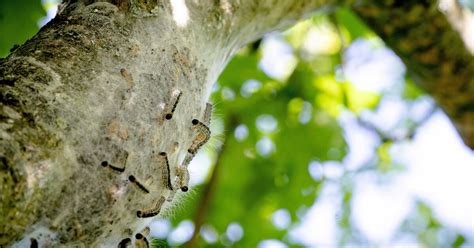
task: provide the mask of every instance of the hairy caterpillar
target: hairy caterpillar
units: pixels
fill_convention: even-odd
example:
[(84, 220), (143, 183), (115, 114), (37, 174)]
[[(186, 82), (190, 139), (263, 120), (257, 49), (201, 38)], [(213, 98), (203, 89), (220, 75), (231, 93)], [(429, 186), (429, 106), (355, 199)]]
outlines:
[(125, 171), (125, 165), (123, 168), (117, 167), (113, 165), (108, 163), (108, 161), (103, 161), (102, 163), (101, 161), (101, 166), (106, 167), (108, 167), (113, 170), (117, 171), (121, 173)]
[(177, 182), (179, 183), (177, 183), (183, 192), (187, 192), (188, 191), (189, 177), (189, 173), (187, 167), (182, 165), (180, 165), (176, 167), (176, 174), (178, 179)]
[(151, 209), (145, 210), (138, 210), (137, 213), (137, 217), (142, 218), (146, 218), (155, 216), (159, 214), (162, 206), (165, 201), (165, 197), (163, 196), (161, 196), (159, 200), (157, 200), (155, 204)]
[(118, 247), (119, 248), (125, 248), (131, 245), (131, 240), (130, 238), (126, 238), (124, 239), (123, 239), (119, 242)]
[(135, 242), (135, 248), (148, 248), (149, 246), (148, 240), (147, 240), (145, 236), (140, 233), (137, 233), (135, 236), (136, 241)]
[(30, 248), (37, 248), (39, 247), (38, 242), (35, 238), (31, 238), (30, 241), (31, 241), (30, 246)]
[(159, 154), (161, 158), (159, 163), (161, 168), (161, 178), (166, 187), (170, 190), (174, 190), (173, 189), (171, 182), (170, 173), (170, 169), (168, 160), (167, 155), (165, 152), (162, 152)]
[(211, 132), (209, 128), (203, 123), (196, 119), (192, 119), (193, 129), (197, 131), (197, 134), (195, 138), (192, 142), (191, 146), (188, 150), (188, 152), (192, 154), (196, 154), (199, 148), (205, 144), (210, 138), (211, 136)]
[[(128, 152), (122, 149), (119, 149), (118, 151), (111, 156), (112, 162), (110, 162), (107, 160), (105, 160), (101, 162), (101, 166), (106, 167), (108, 167), (113, 170), (121, 173), (125, 171), (125, 168), (129, 154)], [(123, 166), (121, 167), (115, 166), (118, 164)]]
[(129, 181), (133, 183), (143, 191), (146, 193), (149, 193), (149, 190), (139, 182), (136, 179), (133, 175), (131, 175), (128, 177)]
[(165, 119), (168, 120), (172, 119), (173, 114), (176, 108), (182, 94), (182, 91), (177, 89), (176, 89), (172, 92), (170, 101), (167, 105), (166, 103), (164, 114)]

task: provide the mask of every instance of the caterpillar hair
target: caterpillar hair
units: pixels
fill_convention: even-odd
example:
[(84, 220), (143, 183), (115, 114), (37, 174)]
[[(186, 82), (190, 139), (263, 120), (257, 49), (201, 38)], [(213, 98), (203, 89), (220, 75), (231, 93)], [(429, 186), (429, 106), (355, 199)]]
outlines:
[(209, 128), (203, 123), (196, 119), (192, 119), (193, 129), (197, 131), (197, 134), (188, 150), (188, 152), (192, 154), (196, 154), (199, 148), (203, 146), (210, 138), (211, 136), (211, 132)]
[(177, 190), (180, 186), (180, 183), (178, 177), (176, 177), (174, 181), (173, 188), (174, 189), (170, 191), (168, 196), (166, 200), (169, 202), (172, 202), (176, 194)]
[(163, 196), (161, 196), (159, 200), (157, 200), (155, 204), (151, 209), (145, 210), (138, 210), (137, 213), (137, 217), (142, 218), (154, 217), (160, 213), (161, 209), (162, 206), (165, 201), (165, 197)]

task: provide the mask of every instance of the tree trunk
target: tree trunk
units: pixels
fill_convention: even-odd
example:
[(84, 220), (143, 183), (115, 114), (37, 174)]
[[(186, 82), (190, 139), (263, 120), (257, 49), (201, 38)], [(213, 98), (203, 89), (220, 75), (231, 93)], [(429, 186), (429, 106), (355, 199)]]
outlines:
[[(168, 176), (160, 155), (166, 151), (172, 182), (177, 173), (185, 173), (176, 166), (186, 164), (195, 152), (189, 153), (191, 145), (200, 146), (199, 138), (206, 134), (194, 128), (193, 119), (203, 120), (204, 109), (213, 84), (231, 56), (244, 44), (259, 37), (267, 31), (281, 27), (301, 18), (303, 14), (318, 7), (318, 1), (242, 1), (238, 4), (230, 1), (164, 1), (140, 0), (101, 2), (82, 0), (65, 3), (56, 18), (40, 30), (38, 34), (0, 63), (2, 113), (1, 128), (1, 171), (0, 246), (10, 244), (17, 239), (19, 246), (28, 245), (32, 239), (44, 246), (63, 244), (84, 246), (117, 245), (121, 240), (125, 243), (148, 224), (152, 218), (143, 218), (149, 208), (152, 215), (157, 213), (162, 197), (171, 198), (177, 187), (163, 182)], [(165, 201), (163, 210), (170, 206), (171, 202)]]
[[(52, 246), (60, 244), (83, 246), (116, 246), (122, 241), (145, 242), (137, 233), (147, 234), (144, 229), (152, 219), (143, 216), (157, 214), (162, 198), (166, 199), (163, 210), (173, 204), (169, 200), (177, 189), (176, 179), (182, 179), (183, 172), (178, 165), (186, 165), (194, 152), (205, 140), (205, 107), (213, 84), (228, 61), (241, 46), (260, 37), (266, 32), (285, 27), (315, 10), (331, 9), (333, 2), (320, 0), (242, 0), (238, 1), (222, 0), (112, 0), (108, 2), (88, 0), (71, 0), (63, 4), (57, 17), (40, 30), (38, 34), (0, 63), (0, 76), (1, 88), (0, 151), (1, 165), (0, 246), (14, 244), (22, 247), (36, 241), (43, 246)], [(472, 93), (472, 65), (468, 68), (471, 73), (456, 75), (460, 70), (455, 63), (447, 68), (435, 68), (425, 76), (452, 75), (457, 77), (453, 87), (461, 93), (460, 84)], [(471, 113), (469, 117), (472, 122), (472, 94), (468, 105), (461, 105)], [(443, 59), (455, 60), (458, 54), (447, 53)], [(166, 153), (169, 169), (163, 159), (162, 152)], [(452, 33), (450, 27), (442, 26), (447, 32)], [(462, 50), (464, 61), (468, 53)], [(438, 91), (430, 91), (436, 97)]]

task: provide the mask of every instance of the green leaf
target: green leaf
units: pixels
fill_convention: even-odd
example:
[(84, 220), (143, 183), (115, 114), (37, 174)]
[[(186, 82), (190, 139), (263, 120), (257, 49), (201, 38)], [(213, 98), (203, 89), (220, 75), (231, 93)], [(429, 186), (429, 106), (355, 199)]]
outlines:
[(455, 241), (453, 243), (452, 247), (454, 248), (458, 248), (460, 247), (466, 242), (465, 238), (461, 235), (457, 235)]
[(405, 81), (404, 87), (403, 98), (409, 100), (415, 100), (419, 97), (425, 95), (425, 92), (418, 87), (411, 79), (407, 78)]
[(342, 7), (337, 10), (335, 15), (336, 19), (340, 26), (342, 26), (350, 35), (352, 40), (359, 38), (367, 38), (376, 37), (376, 35), (358, 16), (351, 10), (347, 8)]
[(348, 82), (343, 84), (347, 107), (354, 113), (359, 113), (364, 110), (369, 109), (374, 109), (380, 101), (381, 97), (379, 94), (371, 92), (363, 91), (358, 89)]
[(312, 25), (313, 21), (311, 20), (305, 20), (307, 21), (302, 21), (297, 24), (289, 29), (286, 33), (285, 38), (288, 42), (290, 44), (295, 48), (300, 48), (306, 36), (308, 31)]
[(240, 90), (240, 88), (244, 82), (250, 79), (254, 79), (263, 82), (270, 80), (263, 71), (260, 70), (258, 66), (259, 60), (257, 53), (253, 52), (247, 52), (250, 54), (239, 54), (234, 57), (229, 63), (224, 71), (220, 76), (218, 82), (223, 86), (230, 87), (235, 90)]
[(288, 98), (300, 97), (308, 101), (312, 101), (316, 93), (316, 89), (313, 87), (312, 83), (314, 79), (314, 73), (309, 65), (305, 63), (300, 62), (295, 69), (290, 77), (289, 76), (288, 82), (282, 90), (280, 94), (284, 95)]
[(334, 75), (330, 74), (321, 76), (314, 79), (313, 85), (319, 92), (315, 100), (315, 105), (319, 107), (322, 110), (328, 113), (334, 117), (338, 116), (345, 104), (345, 101), (343, 89), (340, 84), (336, 80)]
[(16, 44), (21, 44), (34, 35), (39, 29), (37, 22), (41, 18), (46, 14), (41, 4), (41, 0), (1, 0), (0, 5), (0, 57), (4, 57), (8, 55), (11, 48)]

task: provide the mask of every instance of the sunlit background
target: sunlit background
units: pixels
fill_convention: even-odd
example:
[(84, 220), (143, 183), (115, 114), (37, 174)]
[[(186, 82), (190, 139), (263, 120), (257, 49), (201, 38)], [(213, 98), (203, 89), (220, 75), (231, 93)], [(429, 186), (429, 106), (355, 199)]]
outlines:
[[(319, 247), (474, 247), (474, 153), (464, 145), (446, 115), (436, 106), (432, 99), (414, 85), (402, 61), (358, 18), (349, 10), (342, 8), (331, 14), (318, 14), (282, 33), (273, 33), (241, 50), (220, 77), (213, 90), (212, 99), (216, 107), (211, 129), (215, 135), (206, 149), (202, 150), (190, 166), (192, 192), (181, 195), (180, 203), (162, 218), (153, 223), (151, 232), (156, 246), (215, 247), (292, 247), (296, 246)], [(47, 0), (42, 2), (45, 12), (32, 14), (37, 28), (47, 23), (57, 12), (57, 1)], [(1, 41), (0, 45), (6, 46), (10, 40), (15, 40), (17, 30), (8, 33), (12, 38)], [(0, 56), (8, 55), (8, 51), (1, 50)], [(5, 33), (13, 28), (0, 27)], [(22, 33), (17, 40), (24, 41)]]

